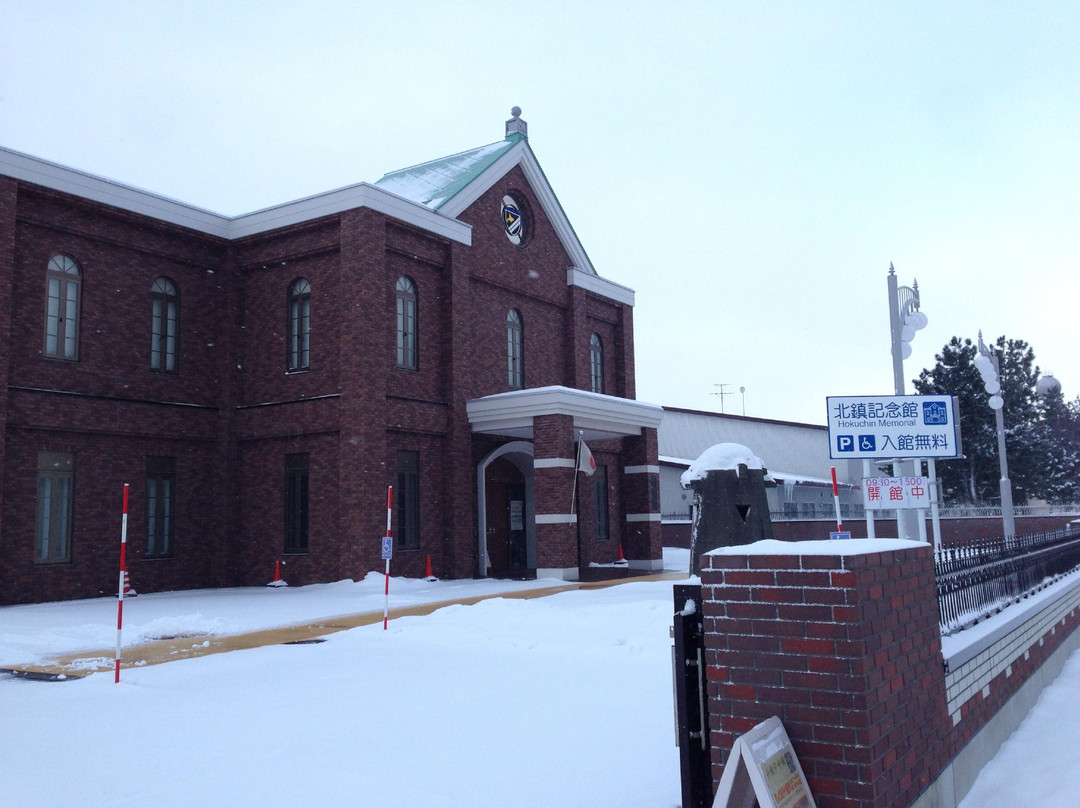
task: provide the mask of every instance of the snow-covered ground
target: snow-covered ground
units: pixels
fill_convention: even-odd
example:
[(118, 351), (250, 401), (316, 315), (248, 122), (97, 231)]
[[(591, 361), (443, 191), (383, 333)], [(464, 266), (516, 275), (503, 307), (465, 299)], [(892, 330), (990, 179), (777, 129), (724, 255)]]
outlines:
[[(673, 743), (670, 646), (671, 581), (630, 583), (527, 600), (495, 597), (472, 606), (453, 605), (422, 617), (407, 617), (333, 634), (322, 644), (267, 647), (126, 670), (118, 686), (110, 673), (54, 684), (0, 676), (0, 806), (16, 808), (225, 805), (402, 806), (642, 806), (672, 808), (680, 803), (678, 753)], [(255, 588), (143, 595), (125, 604), (125, 644), (165, 635), (238, 632), (381, 609), (383, 578), (376, 574), (363, 581), (278, 590)], [(962, 808), (1071, 803), (1080, 781), (1073, 757), (1080, 740), (1080, 657), (1078, 653), (981, 777)], [(61, 652), (110, 648), (115, 642), (115, 599), (106, 599), (0, 608), (0, 665), (33, 662)], [(410, 605), (555, 583), (429, 582), (391, 579), (390, 610)], [(667, 550), (665, 567), (686, 570), (688, 552)]]

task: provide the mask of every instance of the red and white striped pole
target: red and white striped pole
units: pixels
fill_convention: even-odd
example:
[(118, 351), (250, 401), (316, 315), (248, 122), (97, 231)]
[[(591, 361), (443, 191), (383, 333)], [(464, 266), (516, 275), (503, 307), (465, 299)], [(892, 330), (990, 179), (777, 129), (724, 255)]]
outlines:
[(114, 683), (119, 683), (120, 679), (121, 651), (121, 638), (126, 566), (126, 550), (129, 494), (129, 484), (125, 483), (123, 487), (123, 506), (119, 571), (117, 626), (117, 634), (115, 660), (115, 670)]
[(842, 524), (839, 494), (836, 471), (835, 467), (831, 467), (832, 487), (834, 499), (835, 512), (836, 516), (838, 533), (845, 531)]
[[(383, 629), (387, 631), (388, 615), (388, 602), (390, 562), (389, 554), (384, 551), (383, 555), (386, 556), (385, 563), (384, 613)], [(386, 538), (384, 543), (389, 544), (392, 549), (391, 519), (392, 511), (392, 496), (393, 486), (388, 486), (387, 501)]]

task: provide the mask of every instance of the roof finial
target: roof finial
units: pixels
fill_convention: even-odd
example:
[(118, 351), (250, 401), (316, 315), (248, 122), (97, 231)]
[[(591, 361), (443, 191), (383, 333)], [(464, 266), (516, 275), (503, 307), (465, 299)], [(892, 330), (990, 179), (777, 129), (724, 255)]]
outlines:
[(506, 122), (506, 137), (509, 138), (515, 135), (519, 135), (527, 139), (527, 123), (520, 118), (521, 110), (519, 106), (514, 106), (511, 110), (512, 118)]

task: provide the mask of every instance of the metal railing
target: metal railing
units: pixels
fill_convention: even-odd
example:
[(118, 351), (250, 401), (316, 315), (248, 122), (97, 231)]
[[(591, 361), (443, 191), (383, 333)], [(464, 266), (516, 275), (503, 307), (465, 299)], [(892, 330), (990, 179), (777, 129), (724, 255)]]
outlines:
[[(831, 501), (827, 503), (790, 503), (784, 511), (770, 511), (770, 519), (774, 522), (811, 520), (835, 520), (834, 506)], [(978, 506), (961, 505), (957, 506), (940, 506), (939, 511), (940, 518), (1001, 518), (1001, 508), (997, 506)], [(1038, 505), (1016, 506), (1014, 512), (1016, 516), (1075, 516), (1080, 518), (1080, 504)], [(861, 505), (841, 503), (841, 515), (844, 520), (861, 520), (866, 518), (866, 512)], [(664, 512), (661, 517), (664, 522), (686, 521), (691, 518), (690, 510)], [(876, 520), (895, 519), (895, 510), (874, 511)]]
[(935, 567), (942, 634), (947, 635), (964, 629), (1047, 586), (1063, 575), (1080, 567), (1080, 526), (1071, 525), (1064, 529), (1004, 538), (969, 541), (941, 548), (935, 554)]
[[(771, 521), (794, 521), (814, 519), (835, 519), (834, 504), (830, 503), (794, 503), (787, 510), (770, 512)], [(940, 518), (1001, 518), (1002, 512), (1000, 506), (940, 506), (939, 511)], [(1067, 505), (1039, 505), (1015, 506), (1014, 511), (1015, 516), (1064, 516), (1068, 515), (1080, 517), (1080, 505), (1075, 504)], [(841, 504), (841, 515), (844, 520), (860, 520), (866, 518), (866, 512), (861, 505)], [(895, 510), (874, 511), (875, 518), (880, 520), (895, 519)]]

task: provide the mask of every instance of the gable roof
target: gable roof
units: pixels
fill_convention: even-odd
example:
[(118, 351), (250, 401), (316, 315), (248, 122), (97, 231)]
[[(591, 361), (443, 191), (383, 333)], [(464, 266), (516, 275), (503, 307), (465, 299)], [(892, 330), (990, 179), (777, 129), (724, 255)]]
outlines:
[(450, 218), (455, 219), (493, 185), (515, 167), (520, 167), (544, 212), (573, 263), (572, 269), (594, 276), (598, 275), (529, 145), (526, 136), (515, 133), (498, 142), (389, 173), (375, 183), (376, 187), (402, 197)]
[(376, 182), (375, 186), (437, 211), (461, 191), (479, 177), (515, 144), (505, 140), (389, 173)]
[(599, 277), (528, 143), (523, 123), (514, 112), (516, 129), (508, 132), (505, 140), (386, 174), (376, 184), (360, 183), (234, 217), (225, 216), (134, 187), (0, 147), (0, 174), (93, 200), (227, 239), (241, 238), (358, 207), (368, 207), (470, 246), (472, 227), (456, 218), (512, 169), (519, 166), (572, 264), (567, 269), (568, 283), (634, 306), (633, 290)]

